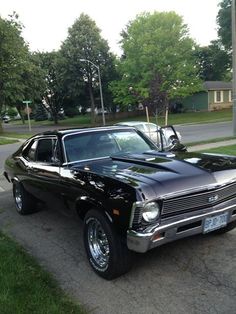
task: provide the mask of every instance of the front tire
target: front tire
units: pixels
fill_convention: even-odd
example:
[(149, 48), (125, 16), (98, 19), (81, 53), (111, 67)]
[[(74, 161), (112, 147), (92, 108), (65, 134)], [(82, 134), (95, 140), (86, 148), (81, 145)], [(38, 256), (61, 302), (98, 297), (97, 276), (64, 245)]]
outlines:
[(132, 263), (131, 251), (129, 251), (125, 243), (122, 242), (122, 238), (115, 232), (113, 226), (104, 214), (95, 209), (91, 210), (86, 214), (84, 224), (84, 243), (88, 259), (91, 266), (96, 273), (100, 276), (108, 280), (113, 279), (125, 273), (131, 269)]
[(15, 181), (13, 184), (13, 195), (15, 202), (16, 209), (18, 213), (22, 215), (26, 215), (32, 213), (36, 211), (36, 205), (37, 207), (36, 199), (26, 191), (21, 183)]

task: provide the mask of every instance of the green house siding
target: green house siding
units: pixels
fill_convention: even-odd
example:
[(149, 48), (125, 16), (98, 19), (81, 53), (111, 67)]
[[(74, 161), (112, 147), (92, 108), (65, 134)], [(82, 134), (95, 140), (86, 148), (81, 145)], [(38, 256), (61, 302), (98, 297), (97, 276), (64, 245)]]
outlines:
[[(186, 98), (182, 100), (183, 108), (187, 110), (208, 110), (208, 93), (203, 91), (187, 97)], [(213, 96), (214, 98), (214, 95)]]

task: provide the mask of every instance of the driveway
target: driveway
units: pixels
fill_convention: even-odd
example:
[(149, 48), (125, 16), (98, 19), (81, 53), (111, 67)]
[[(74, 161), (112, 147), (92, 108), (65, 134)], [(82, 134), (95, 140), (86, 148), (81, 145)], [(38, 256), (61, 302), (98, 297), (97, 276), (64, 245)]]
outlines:
[(137, 255), (133, 269), (127, 274), (113, 281), (106, 281), (98, 277), (89, 267), (85, 254), (82, 241), (82, 224), (77, 217), (66, 215), (53, 209), (44, 209), (35, 214), (27, 216), (21, 216), (15, 212), (11, 191), (0, 192), (0, 229), (9, 234), (25, 247), (28, 252), (37, 258), (40, 264), (55, 276), (63, 289), (84, 305), (92, 313), (124, 313), (143, 313), (147, 314), (152, 313), (209, 313), (236, 313), (236, 230), (222, 236), (197, 236), (166, 245), (142, 255)]

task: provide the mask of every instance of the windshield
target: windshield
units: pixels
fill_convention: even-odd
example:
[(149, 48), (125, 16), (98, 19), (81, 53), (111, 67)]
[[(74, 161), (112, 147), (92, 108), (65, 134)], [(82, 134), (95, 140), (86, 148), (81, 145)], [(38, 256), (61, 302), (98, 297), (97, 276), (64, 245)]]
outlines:
[(88, 132), (73, 134), (65, 136), (64, 143), (67, 161), (70, 162), (86, 160), (90, 159), (106, 157), (112, 155), (122, 153), (141, 153), (148, 150), (156, 150), (157, 148), (154, 144), (147, 139), (143, 137), (134, 130), (105, 130), (107, 131)]

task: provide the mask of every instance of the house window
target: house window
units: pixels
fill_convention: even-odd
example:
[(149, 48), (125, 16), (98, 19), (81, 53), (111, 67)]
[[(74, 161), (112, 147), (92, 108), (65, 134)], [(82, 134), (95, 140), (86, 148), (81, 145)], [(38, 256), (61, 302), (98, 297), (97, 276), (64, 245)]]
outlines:
[(214, 98), (215, 102), (214, 100), (215, 103), (219, 103), (223, 102), (223, 91), (215, 91), (214, 94), (215, 97)]

